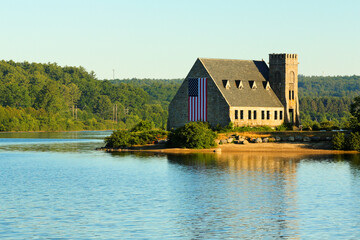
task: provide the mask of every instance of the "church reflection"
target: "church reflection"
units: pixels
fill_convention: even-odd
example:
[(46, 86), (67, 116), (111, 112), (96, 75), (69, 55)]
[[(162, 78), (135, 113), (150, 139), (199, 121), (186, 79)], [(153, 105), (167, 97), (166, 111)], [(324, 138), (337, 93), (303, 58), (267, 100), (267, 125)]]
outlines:
[[(179, 156), (177, 155), (168, 155), (168, 161), (173, 164), (185, 166), (187, 170), (191, 170), (197, 172), (199, 179), (203, 179), (203, 181), (194, 180), (192, 185), (197, 185), (202, 197), (217, 203), (216, 206), (221, 206), (223, 209), (206, 208), (203, 198), (198, 202), (192, 202), (193, 206), (199, 204), (198, 208), (202, 208), (205, 213), (209, 211), (217, 214), (217, 219), (221, 219), (222, 223), (235, 231), (233, 236), (239, 236), (249, 234), (255, 237), (257, 232), (262, 232), (266, 231), (275, 236), (297, 236), (299, 225), (296, 219), (298, 219), (296, 188), (297, 188), (296, 177), (297, 166), (299, 162), (303, 157), (295, 154), (261, 153), (222, 153), (220, 154), (192, 154)], [(198, 231), (206, 231), (198, 225), (198, 221), (204, 221), (204, 215), (201, 213), (195, 221), (194, 227), (188, 226), (191, 221), (182, 224), (186, 224), (185, 228), (193, 230), (192, 235), (196, 236)], [(207, 228), (216, 229), (218, 222), (207, 221)], [(218, 175), (216, 183), (203, 182), (214, 178), (214, 175)], [(264, 216), (260, 218), (253, 219), (252, 216)], [(213, 193), (215, 187), (216, 194)], [(213, 223), (213, 227), (208, 225)]]

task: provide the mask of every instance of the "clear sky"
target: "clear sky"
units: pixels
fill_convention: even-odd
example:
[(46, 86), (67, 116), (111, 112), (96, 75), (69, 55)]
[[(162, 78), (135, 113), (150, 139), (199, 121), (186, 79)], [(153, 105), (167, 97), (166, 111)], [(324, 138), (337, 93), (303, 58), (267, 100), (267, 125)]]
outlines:
[(270, 1), (252, 0), (139, 0), (85, 0), (0, 0), (0, 59), (46, 63), (55, 62), (62, 66), (83, 66), (89, 71), (93, 70), (99, 79), (112, 78), (115, 69), (115, 78), (184, 78), (187, 74), (197, 57), (268, 60), (268, 53), (299, 53), (299, 73), (306, 75), (360, 75), (360, 0), (296, 0), (274, 0)]

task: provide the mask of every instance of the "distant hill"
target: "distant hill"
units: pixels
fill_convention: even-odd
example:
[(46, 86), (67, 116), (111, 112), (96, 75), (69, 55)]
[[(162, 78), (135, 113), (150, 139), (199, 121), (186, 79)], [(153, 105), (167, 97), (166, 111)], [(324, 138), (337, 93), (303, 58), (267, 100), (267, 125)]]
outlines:
[[(305, 124), (312, 124), (314, 120), (318, 122), (327, 121), (335, 121), (340, 125), (345, 123), (350, 116), (349, 107), (354, 97), (360, 95), (360, 76), (312, 76), (307, 76), (299, 75), (299, 94), (301, 117)], [(116, 80), (110, 80), (114, 85), (127, 84), (141, 88), (149, 94), (152, 103), (160, 103), (165, 110), (184, 79), (124, 79), (122, 80), (118, 79)]]
[[(124, 83), (115, 85), (106, 80), (102, 81), (97, 80), (94, 72), (87, 72), (83, 67), (62, 67), (54, 63), (43, 64), (37, 63), (6, 61), (0, 61), (0, 131), (51, 131), (97, 129), (102, 129), (131, 127), (142, 119), (153, 120), (157, 127), (166, 127), (167, 111), (162, 108), (160, 104), (150, 104), (151, 96), (141, 88), (133, 84)], [(117, 117), (113, 115), (117, 105)], [(118, 121), (114, 123), (116, 117)]]
[(299, 97), (344, 97), (349, 97), (353, 98), (360, 95), (360, 76), (355, 75), (351, 76), (307, 76), (299, 75), (298, 80), (299, 78)]
[[(48, 131), (123, 128), (130, 128), (140, 120), (146, 120), (153, 121), (157, 127), (166, 128), (168, 106), (184, 79), (132, 79), (98, 80), (94, 72), (88, 72), (82, 67), (59, 66), (55, 63), (42, 64), (36, 63), (5, 61), (0, 61), (0, 131)], [(349, 108), (353, 97), (360, 95), (360, 76), (338, 76), (334, 77), (306, 76), (299, 75), (299, 92), (301, 116), (303, 123), (312, 124), (314, 120), (319, 122), (331, 120), (341, 125), (349, 118)], [(117, 117), (118, 122), (114, 122)]]

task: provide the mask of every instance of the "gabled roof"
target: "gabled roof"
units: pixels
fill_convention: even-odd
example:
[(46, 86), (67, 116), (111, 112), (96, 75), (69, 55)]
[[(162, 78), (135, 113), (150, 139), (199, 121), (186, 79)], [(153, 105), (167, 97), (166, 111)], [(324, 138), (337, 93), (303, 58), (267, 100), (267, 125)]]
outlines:
[[(269, 71), (268, 67), (264, 61), (242, 60), (219, 59), (198, 58), (204, 66), (227, 101), (231, 106), (250, 107), (284, 107), (271, 88), (270, 89), (266, 89), (264, 82), (268, 81), (268, 75)], [(229, 89), (224, 88), (222, 80), (227, 79), (231, 85)], [(237, 88), (235, 80), (241, 80), (244, 88)], [(256, 88), (250, 88), (255, 84)]]

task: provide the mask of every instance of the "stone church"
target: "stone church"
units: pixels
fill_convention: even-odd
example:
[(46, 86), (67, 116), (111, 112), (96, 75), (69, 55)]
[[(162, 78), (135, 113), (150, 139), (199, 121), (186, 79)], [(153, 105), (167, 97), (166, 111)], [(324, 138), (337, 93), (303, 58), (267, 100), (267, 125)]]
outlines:
[(250, 60), (217, 59), (199, 58), (197, 59), (169, 106), (168, 129), (177, 128), (191, 121), (204, 121), (208, 122), (213, 126), (219, 125), (226, 126), (231, 122), (236, 126), (269, 126), (274, 127), (286, 123), (296, 125), (300, 125), (299, 111), (298, 88), (298, 58), (297, 54), (269, 54), (269, 67), (264, 61)]

